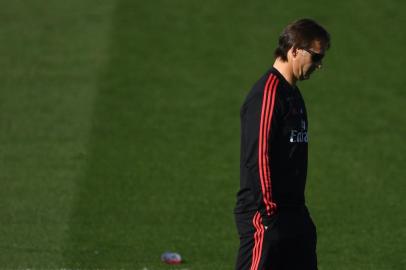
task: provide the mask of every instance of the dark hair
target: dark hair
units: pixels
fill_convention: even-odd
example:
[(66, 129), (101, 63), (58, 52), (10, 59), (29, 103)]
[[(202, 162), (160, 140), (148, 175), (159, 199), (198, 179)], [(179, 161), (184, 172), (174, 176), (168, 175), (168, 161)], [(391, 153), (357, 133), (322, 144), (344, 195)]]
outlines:
[(290, 24), (284, 29), (279, 38), (278, 46), (274, 52), (274, 58), (280, 58), (284, 61), (287, 61), (287, 52), (292, 48), (309, 48), (312, 42), (318, 39), (327, 50), (330, 46), (330, 36), (328, 32), (320, 25), (312, 19), (300, 19)]

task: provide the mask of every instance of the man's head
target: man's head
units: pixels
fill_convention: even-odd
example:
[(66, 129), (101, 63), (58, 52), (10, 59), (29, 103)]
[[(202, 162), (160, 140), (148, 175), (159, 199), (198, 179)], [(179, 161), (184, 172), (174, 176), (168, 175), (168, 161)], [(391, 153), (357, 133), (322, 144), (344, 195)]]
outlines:
[(330, 46), (330, 35), (325, 29), (313, 20), (309, 19), (300, 19), (288, 25), (283, 31), (279, 38), (279, 43), (274, 53), (275, 58), (283, 62), (289, 63), (294, 76), (297, 80), (303, 80), (308, 79), (310, 75), (316, 68), (320, 68), (322, 64), (322, 60), (325, 52)]

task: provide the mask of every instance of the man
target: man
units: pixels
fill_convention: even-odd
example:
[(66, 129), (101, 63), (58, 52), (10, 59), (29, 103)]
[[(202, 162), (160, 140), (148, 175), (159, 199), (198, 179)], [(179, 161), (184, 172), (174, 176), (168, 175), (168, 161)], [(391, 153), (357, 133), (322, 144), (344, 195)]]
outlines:
[(236, 266), (238, 270), (255, 270), (259, 269), (274, 270), (317, 270), (316, 245), (316, 230), (305, 205), (304, 192), (307, 172), (308, 148), (308, 122), (304, 101), (296, 85), (297, 81), (309, 79), (312, 72), (322, 66), (322, 60), (326, 50), (330, 47), (330, 38), (328, 32), (312, 19), (302, 19), (294, 22), (286, 27), (279, 38), (279, 45), (274, 53), (275, 61), (272, 68), (265, 73), (254, 85), (241, 108), (241, 147), (240, 184), (235, 211), (236, 222), (240, 240), (240, 246)]

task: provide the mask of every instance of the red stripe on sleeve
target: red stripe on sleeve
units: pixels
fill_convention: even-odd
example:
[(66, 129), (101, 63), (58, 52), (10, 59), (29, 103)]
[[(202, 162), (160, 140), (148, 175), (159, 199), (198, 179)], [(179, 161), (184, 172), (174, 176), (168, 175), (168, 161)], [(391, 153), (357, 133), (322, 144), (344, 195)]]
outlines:
[(269, 164), (268, 149), (268, 142), (270, 134), (270, 130), (272, 119), (273, 112), (274, 108), (275, 98), (276, 89), (279, 81), (272, 73), (269, 77), (265, 86), (262, 103), (261, 119), (260, 124), (258, 157), (259, 163), (259, 171), (262, 191), (263, 199), (266, 209), (268, 215), (271, 215), (276, 207), (275, 203), (272, 202), (271, 183), (271, 177)]

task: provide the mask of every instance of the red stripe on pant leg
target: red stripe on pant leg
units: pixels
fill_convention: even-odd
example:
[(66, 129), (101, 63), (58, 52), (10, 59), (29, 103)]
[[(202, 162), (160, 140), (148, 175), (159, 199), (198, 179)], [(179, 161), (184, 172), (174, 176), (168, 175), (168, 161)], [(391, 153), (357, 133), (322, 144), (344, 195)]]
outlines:
[(250, 270), (255, 270), (255, 266), (258, 260), (259, 239), (259, 233), (258, 235), (259, 230), (258, 225), (258, 220), (259, 212), (256, 212), (253, 219), (253, 223), (255, 230), (254, 237), (255, 243), (254, 241), (254, 246), (252, 256), (252, 261)]
[(262, 257), (262, 250), (264, 235), (264, 227), (262, 223), (262, 218), (260, 215), (259, 219), (260, 233), (260, 237), (259, 237), (260, 239), (259, 244), (260, 242), (259, 249), (259, 258), (257, 264), (257, 269), (259, 268), (259, 264)]
[(257, 224), (259, 233), (258, 234), (258, 243), (259, 241), (258, 250), (258, 256), (256, 264), (255, 269), (258, 269), (260, 261), (261, 261), (262, 250), (263, 236), (262, 219), (260, 213), (258, 216), (258, 220)]
[(251, 266), (250, 270), (253, 270), (253, 266), (254, 266), (257, 259), (257, 250), (258, 242), (257, 225), (256, 221), (258, 213), (258, 212), (254, 215), (253, 220), (253, 225), (255, 229), (254, 238), (254, 245), (252, 253), (252, 259)]
[(256, 219), (257, 237), (258, 245), (257, 243), (256, 259), (251, 269), (254, 270), (258, 270), (262, 255), (262, 249), (264, 233), (264, 228), (262, 224), (262, 219), (259, 213)]

